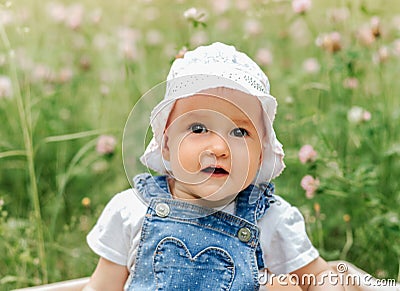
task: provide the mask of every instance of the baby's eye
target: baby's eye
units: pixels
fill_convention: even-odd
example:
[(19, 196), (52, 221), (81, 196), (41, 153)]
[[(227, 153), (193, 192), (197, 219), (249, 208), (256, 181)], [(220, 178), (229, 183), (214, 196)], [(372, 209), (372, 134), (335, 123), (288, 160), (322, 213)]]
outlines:
[(196, 134), (199, 134), (208, 132), (208, 131), (205, 125), (198, 123), (194, 124), (192, 124), (189, 128), (190, 131)]
[(249, 134), (247, 130), (242, 128), (236, 128), (231, 131), (231, 135), (235, 136), (236, 137), (241, 137), (248, 136)]

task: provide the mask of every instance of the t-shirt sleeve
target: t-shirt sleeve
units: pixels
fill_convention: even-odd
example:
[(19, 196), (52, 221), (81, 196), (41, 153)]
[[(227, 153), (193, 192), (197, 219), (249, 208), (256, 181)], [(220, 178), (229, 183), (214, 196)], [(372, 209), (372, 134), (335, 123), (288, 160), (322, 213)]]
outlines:
[(100, 256), (117, 264), (126, 266), (127, 263), (129, 250), (130, 246), (131, 232), (129, 220), (129, 214), (130, 210), (127, 208), (129, 196), (134, 194), (128, 190), (115, 195), (106, 206), (96, 224), (87, 236), (87, 242), (89, 246), (94, 252)]
[(319, 257), (319, 253), (312, 244), (306, 232), (304, 219), (301, 213), (296, 207), (290, 206), (284, 199), (278, 207), (282, 207), (280, 211), (275, 211), (274, 216), (275, 223), (268, 224), (274, 226), (269, 231), (266, 254), (264, 254), (265, 263), (270, 272), (277, 274), (286, 274), (294, 271), (308, 264)]

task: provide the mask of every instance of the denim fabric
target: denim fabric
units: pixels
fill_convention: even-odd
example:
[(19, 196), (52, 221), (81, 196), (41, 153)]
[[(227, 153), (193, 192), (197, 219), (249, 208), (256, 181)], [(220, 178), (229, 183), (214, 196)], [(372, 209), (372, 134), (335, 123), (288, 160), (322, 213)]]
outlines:
[[(166, 175), (154, 177), (147, 174), (141, 174), (134, 178), (136, 188), (140, 194), (149, 206), (142, 227), (141, 236), (134, 268), (130, 274), (128, 290), (259, 290), (258, 269), (265, 268), (259, 241), (259, 231), (256, 225), (256, 220), (262, 216), (274, 200), (272, 193), (273, 189), (272, 184), (264, 188), (251, 185), (239, 193), (236, 199), (235, 215), (199, 206), (182, 201), (173, 199), (169, 191)], [(244, 236), (239, 233), (245, 228)]]

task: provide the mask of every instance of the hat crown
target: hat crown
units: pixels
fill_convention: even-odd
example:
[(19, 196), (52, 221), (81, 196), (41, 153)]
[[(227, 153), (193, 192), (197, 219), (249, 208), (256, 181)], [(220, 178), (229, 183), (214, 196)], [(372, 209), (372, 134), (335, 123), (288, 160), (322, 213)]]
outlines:
[(167, 82), (176, 78), (184, 76), (196, 74), (213, 75), (218, 76), (237, 81), (235, 72), (245, 73), (245, 80), (241, 80), (247, 83), (255, 89), (264, 93), (269, 94), (270, 92), (270, 84), (267, 77), (257, 64), (244, 53), (237, 51), (234, 46), (227, 45), (219, 42), (217, 42), (207, 46), (201, 46), (192, 51), (188, 51), (183, 58), (176, 59), (172, 65), (169, 73), (167, 77)]

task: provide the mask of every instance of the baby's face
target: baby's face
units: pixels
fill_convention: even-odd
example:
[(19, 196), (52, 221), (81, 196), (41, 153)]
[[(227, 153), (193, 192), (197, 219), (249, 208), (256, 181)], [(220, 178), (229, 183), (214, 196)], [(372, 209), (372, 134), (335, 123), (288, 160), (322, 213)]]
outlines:
[(213, 207), (223, 205), (231, 201), (240, 191), (244, 189), (253, 181), (262, 160), (262, 145), (261, 141), (264, 136), (262, 108), (257, 98), (236, 90), (224, 88), (214, 88), (190, 97), (177, 100), (169, 117), (166, 128), (163, 152), (164, 159), (169, 161), (173, 177), (170, 181), (170, 188), (172, 193), (176, 198)]

